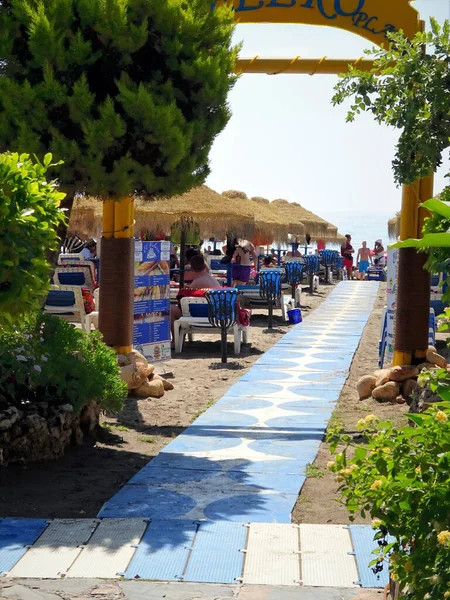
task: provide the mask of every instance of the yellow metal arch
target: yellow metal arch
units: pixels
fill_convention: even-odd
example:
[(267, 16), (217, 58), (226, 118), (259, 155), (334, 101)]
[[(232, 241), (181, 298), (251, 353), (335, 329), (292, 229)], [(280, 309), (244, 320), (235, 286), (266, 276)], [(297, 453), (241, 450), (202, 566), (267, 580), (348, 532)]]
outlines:
[(234, 7), (236, 20), (240, 23), (292, 23), (327, 26), (342, 29), (359, 35), (379, 46), (386, 42), (388, 33), (397, 30), (402, 30), (406, 36), (413, 37), (420, 29), (420, 20), (418, 12), (411, 6), (411, 0), (212, 0), (211, 9), (224, 5)]
[(318, 58), (302, 58), (298, 56), (292, 59), (286, 58), (262, 58), (256, 56), (252, 58), (241, 58), (237, 60), (235, 72), (240, 74), (247, 73), (276, 75), (279, 74), (305, 74), (309, 75), (322, 74), (338, 74), (346, 72), (350, 64), (362, 71), (369, 71), (373, 68), (374, 60), (362, 58), (356, 59), (330, 59), (326, 57)]

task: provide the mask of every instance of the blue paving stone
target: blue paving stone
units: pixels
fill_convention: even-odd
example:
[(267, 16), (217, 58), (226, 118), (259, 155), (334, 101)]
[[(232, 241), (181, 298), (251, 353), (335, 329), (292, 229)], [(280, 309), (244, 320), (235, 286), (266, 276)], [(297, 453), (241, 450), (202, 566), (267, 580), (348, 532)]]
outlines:
[(225, 397), (231, 396), (262, 397), (279, 393), (283, 391), (283, 387), (272, 383), (264, 383), (264, 386), (257, 386), (252, 382), (240, 380), (230, 388), (225, 395)]
[(0, 521), (0, 574), (9, 572), (25, 554), (28, 546), (32, 545), (47, 527), (47, 521), (43, 519), (31, 519), (5, 518)]
[(216, 431), (210, 430), (209, 435), (181, 434), (177, 438), (164, 448), (164, 453), (173, 453), (178, 454), (200, 452), (206, 448), (209, 450), (221, 450), (234, 447), (239, 446), (241, 442), (237, 436), (226, 435)]
[(152, 485), (171, 484), (175, 483), (180, 485), (194, 481), (202, 481), (214, 476), (215, 471), (209, 470), (187, 469), (171, 469), (160, 467), (150, 467), (151, 463), (139, 471), (129, 482), (128, 485)]
[[(319, 430), (323, 431), (326, 427), (328, 422), (331, 417), (332, 412), (331, 409), (320, 414), (306, 415), (294, 415), (290, 414), (286, 416), (270, 419), (264, 423), (272, 429), (287, 428), (285, 429), (295, 430), (299, 429), (304, 430)], [(304, 413), (309, 411), (303, 407), (303, 408)]]
[[(377, 543), (373, 538), (375, 533), (371, 526), (367, 525), (349, 525), (356, 560), (360, 579), (358, 583), (364, 588), (384, 588), (389, 582), (389, 567), (387, 563), (384, 563), (383, 572), (375, 574), (369, 564), (377, 557), (372, 551), (378, 548)], [(389, 543), (393, 543), (394, 539), (388, 539)]]
[(196, 503), (189, 497), (179, 493), (158, 488), (153, 488), (146, 485), (130, 485), (128, 484), (116, 493), (111, 500), (105, 503), (100, 512), (98, 517), (119, 518), (138, 518), (163, 519), (175, 519), (186, 514), (196, 506)]
[(207, 518), (216, 521), (250, 522), (277, 523), (291, 523), (290, 515), (298, 496), (297, 492), (296, 494), (253, 494), (217, 500), (206, 507), (204, 511)]
[(231, 584), (238, 582), (242, 575), (244, 554), (241, 550), (245, 548), (248, 529), (241, 523), (213, 522), (201, 522), (195, 540), (192, 552), (183, 579), (187, 582), (197, 582)]
[[(214, 405), (217, 410), (224, 411), (231, 410), (251, 410), (255, 409), (268, 408), (274, 404), (268, 398), (260, 398), (256, 396), (252, 397), (240, 396), (235, 397), (231, 396), (224, 396)], [(209, 410), (201, 416), (206, 416), (210, 412)]]
[(297, 494), (303, 485), (306, 477), (298, 471), (294, 472), (291, 468), (289, 472), (282, 473), (272, 471), (268, 472), (238, 471), (231, 470), (227, 472), (228, 477), (236, 482), (257, 488), (278, 493), (291, 494)]
[[(324, 436), (324, 431), (305, 432), (297, 434), (291, 439), (296, 443), (290, 443), (281, 441), (265, 440), (259, 440), (251, 443), (249, 447), (253, 450), (258, 452), (270, 454), (303, 461), (305, 465), (311, 462), (315, 459), (317, 453)], [(280, 463), (280, 472), (282, 472), (283, 465)]]
[(123, 576), (127, 579), (141, 579), (171, 581), (180, 581), (186, 566), (198, 524), (192, 521), (177, 520), (179, 521), (168, 521), (152, 522), (146, 531), (127, 570)]

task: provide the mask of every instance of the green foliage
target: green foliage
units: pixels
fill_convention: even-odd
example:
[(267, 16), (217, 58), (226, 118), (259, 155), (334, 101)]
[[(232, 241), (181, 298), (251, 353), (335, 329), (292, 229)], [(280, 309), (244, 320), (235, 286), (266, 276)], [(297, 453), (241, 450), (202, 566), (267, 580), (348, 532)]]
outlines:
[[(426, 267), (431, 273), (437, 273), (450, 270), (450, 187), (445, 187), (439, 198), (434, 198), (424, 202), (421, 206), (431, 211), (431, 216), (426, 219), (423, 228), (423, 237), (419, 239), (410, 239), (396, 243), (391, 247), (404, 248), (415, 248), (427, 252), (428, 256)], [(450, 289), (443, 294), (443, 301), (450, 301)]]
[(0, 54), (2, 75), (0, 79), (0, 148), (32, 152), (41, 157), (48, 149), (65, 162), (57, 174), (64, 189), (101, 195), (150, 194), (178, 194), (203, 182), (209, 173), (208, 156), (213, 140), (225, 126), (230, 116), (226, 97), (236, 80), (233, 69), (239, 48), (231, 46), (234, 24), (232, 10), (226, 7), (210, 11), (210, 0), (107, 0), (10, 0), (0, 4)]
[(127, 386), (120, 378), (120, 373), (115, 352), (104, 344), (98, 331), (87, 334), (61, 319), (48, 315), (39, 315), (25, 322), (22, 327), (10, 332), (0, 333), (0, 393), (9, 405), (20, 408), (25, 402), (45, 402), (56, 405), (70, 403), (77, 412), (89, 401), (96, 401), (107, 411), (116, 412), (120, 410), (127, 393)]
[(311, 478), (320, 479), (324, 477), (324, 474), (322, 470), (315, 465), (311, 463), (307, 463), (305, 471), (305, 474), (307, 478)]
[(395, 179), (398, 184), (410, 183), (435, 171), (442, 161), (442, 153), (450, 146), (450, 73), (448, 67), (450, 59), (450, 25), (447, 20), (442, 29), (434, 19), (431, 19), (431, 32), (419, 33), (410, 41), (399, 32), (388, 34), (392, 41), (389, 48), (374, 49), (366, 53), (375, 59), (373, 71), (365, 72), (353, 68), (341, 78), (335, 89), (333, 104), (341, 104), (348, 98), (353, 102), (346, 120), (353, 121), (356, 115), (366, 112), (371, 113), (377, 121), (401, 130), (393, 165)]
[[(344, 444), (344, 450), (336, 455), (336, 462), (329, 463), (329, 469), (336, 474), (336, 480), (341, 483), (340, 490), (343, 502), (351, 514), (369, 515), (373, 518), (374, 535), (379, 545), (371, 564), (377, 573), (389, 555), (390, 561), (390, 570), (394, 579), (398, 579), (404, 589), (402, 597), (406, 600), (438, 600), (449, 597), (450, 583), (450, 402), (439, 405), (420, 415), (409, 415), (412, 424), (398, 429), (390, 422), (381, 422), (373, 415), (369, 415), (357, 424), (368, 440), (366, 447), (356, 444), (351, 436), (343, 434), (331, 444), (334, 453), (338, 444)], [(430, 386), (446, 400), (450, 400), (450, 374), (445, 370), (439, 370)], [(387, 543), (388, 534), (394, 538), (394, 543)], [(348, 458), (350, 447), (353, 458)]]
[(64, 218), (64, 214), (59, 205), (65, 194), (57, 191), (56, 183), (46, 181), (46, 171), (53, 167), (51, 154), (45, 155), (43, 165), (38, 161), (33, 162), (27, 154), (5, 153), (0, 155), (0, 329), (9, 329), (22, 320), (24, 314), (36, 309), (49, 287), (50, 270), (46, 258), (46, 251), (56, 249), (57, 245), (56, 227)]

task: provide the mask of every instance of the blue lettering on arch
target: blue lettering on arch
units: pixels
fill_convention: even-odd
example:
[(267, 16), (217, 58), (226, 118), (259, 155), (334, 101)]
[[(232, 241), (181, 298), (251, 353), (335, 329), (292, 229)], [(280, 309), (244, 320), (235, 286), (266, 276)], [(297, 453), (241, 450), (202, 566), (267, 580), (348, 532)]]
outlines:
[(341, 0), (335, 0), (335, 9), (336, 13), (340, 16), (346, 17), (350, 17), (360, 12), (361, 12), (364, 7), (365, 3), (365, 0), (358, 0), (358, 6), (351, 12), (346, 12), (342, 9), (341, 4)]
[(258, 0), (258, 1), (257, 5), (249, 5), (247, 4), (247, 0), (239, 0), (239, 5), (236, 7), (235, 11), (236, 13), (244, 11), (257, 10), (263, 7), (264, 5), (264, 0)]
[(296, 0), (288, 0), (288, 2), (281, 2), (278, 0), (270, 0), (270, 2), (265, 6), (268, 8), (272, 7), (289, 8), (294, 7), (296, 3)]
[(317, 3), (317, 8), (323, 17), (329, 20), (332, 20), (336, 18), (337, 14), (332, 15), (328, 15), (325, 10), (323, 4), (323, 0), (307, 0), (304, 4), (300, 5), (301, 7), (305, 8), (314, 9), (316, 8), (315, 3)]

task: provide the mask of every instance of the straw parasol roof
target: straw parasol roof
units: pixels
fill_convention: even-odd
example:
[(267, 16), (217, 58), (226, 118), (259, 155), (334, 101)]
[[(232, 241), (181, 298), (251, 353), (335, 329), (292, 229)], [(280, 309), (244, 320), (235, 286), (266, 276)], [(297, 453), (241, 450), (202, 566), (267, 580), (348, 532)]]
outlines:
[(229, 234), (244, 237), (252, 237), (255, 229), (254, 219), (243, 212), (239, 199), (227, 198), (225, 202), (222, 196), (206, 186), (202, 185), (181, 195), (168, 198), (158, 198), (151, 200), (137, 199), (135, 212), (136, 226), (137, 231), (143, 229), (163, 232), (169, 235), (172, 224), (182, 218), (190, 218), (200, 226), (200, 233), (203, 238), (212, 237), (223, 239)]
[(398, 239), (398, 238), (400, 234), (400, 212), (398, 212), (395, 216), (388, 221), (388, 232), (389, 238), (394, 240)]
[[(289, 233), (291, 232), (291, 223), (285, 219), (273, 209), (269, 200), (261, 197), (254, 197), (249, 199), (245, 193), (237, 190), (229, 190), (222, 193), (222, 197), (240, 200), (242, 213), (254, 219), (255, 225), (255, 236), (253, 240), (259, 245), (263, 245), (270, 244), (274, 241), (279, 242), (284, 242), (288, 240)], [(301, 225), (297, 227), (298, 235), (304, 237), (305, 234), (304, 227)]]
[(76, 234), (87, 235), (89, 238), (95, 236), (101, 226), (102, 216), (102, 203), (100, 199), (96, 197), (80, 195), (77, 195), (74, 200), (73, 206), (70, 215), (68, 230), (69, 234)]
[[(169, 235), (172, 224), (183, 218), (190, 218), (199, 224), (201, 236), (205, 238), (212, 236), (223, 239), (229, 234), (252, 239), (255, 229), (255, 222), (252, 216), (248, 216), (243, 212), (241, 200), (228, 198), (224, 201), (223, 197), (209, 188), (203, 185), (178, 196), (151, 199), (137, 198), (135, 204), (135, 233), (139, 234), (142, 229)], [(95, 234), (102, 218), (102, 203), (100, 198), (88, 197), (76, 197), (70, 217), (70, 232), (81, 232), (91, 235)]]
[(313, 240), (323, 239), (327, 236), (331, 236), (328, 241), (334, 240), (333, 233), (334, 228), (335, 231), (336, 240), (338, 236), (337, 229), (330, 223), (301, 206), (300, 204), (288, 201), (284, 199), (277, 199), (271, 203), (276, 210), (282, 215), (297, 223), (301, 223), (305, 226), (306, 233), (310, 235)]

